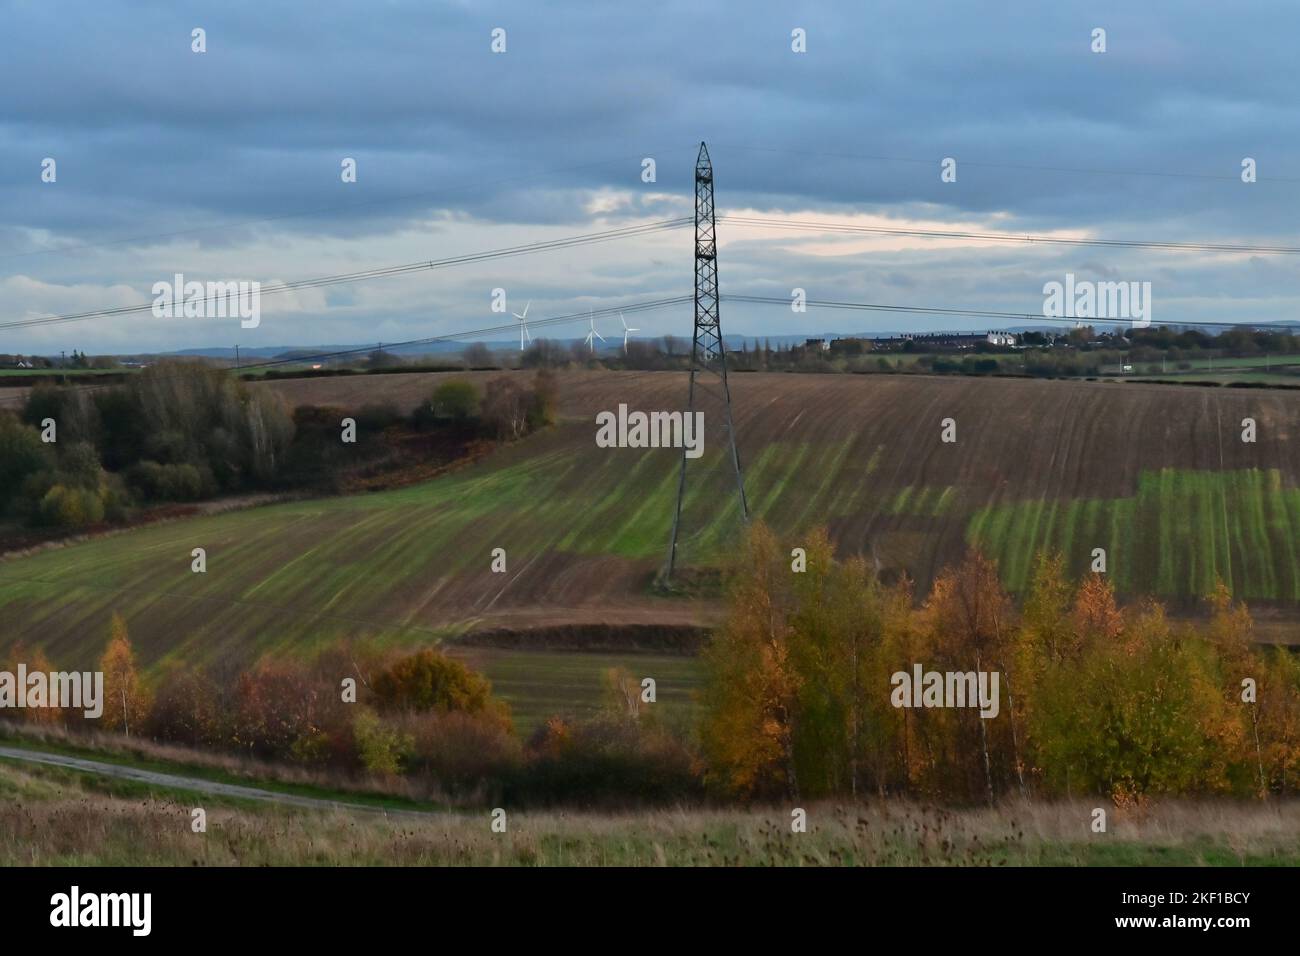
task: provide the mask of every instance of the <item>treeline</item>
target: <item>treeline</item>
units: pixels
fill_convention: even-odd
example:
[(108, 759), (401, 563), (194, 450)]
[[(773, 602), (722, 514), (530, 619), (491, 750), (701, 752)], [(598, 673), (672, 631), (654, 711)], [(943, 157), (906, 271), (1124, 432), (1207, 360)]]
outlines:
[(20, 417), (0, 415), (0, 506), (7, 515), (36, 524), (67, 528), (127, 520), (130, 508), (138, 502), (195, 500), (217, 494), (271, 486), (278, 477), (293, 438), (292, 416), (274, 394), (249, 390), (220, 371), (198, 363), (171, 363), (147, 369), (120, 385), (100, 389), (41, 385), (30, 392)]
[[(806, 571), (793, 572), (791, 554), (762, 526), (754, 528), (732, 591), (730, 617), (706, 653), (708, 676), (701, 743), (709, 784), (748, 797), (904, 794), (961, 802), (992, 800), (1012, 793), (1057, 796), (1099, 795), (1122, 801), (1169, 793), (1286, 794), (1300, 786), (1300, 666), (1287, 650), (1253, 645), (1250, 615), (1221, 587), (1210, 599), (1212, 615), (1208, 628), (1173, 625), (1156, 602), (1118, 609), (1109, 581), (1094, 575), (1075, 585), (1066, 579), (1060, 557), (1040, 556), (1023, 609), (1018, 612), (1001, 586), (995, 565), (977, 553), (939, 578), (918, 608), (907, 583), (885, 588), (861, 559), (838, 561), (824, 532), (806, 542)], [(976, 706), (902, 706), (897, 690), (918, 666), (941, 675), (998, 673), (996, 717), (982, 717)]]
[(0, 353), (0, 368), (16, 368), (21, 363), (26, 367), (39, 370), (59, 369), (96, 370), (108, 370), (120, 368), (120, 361), (115, 356), (89, 356), (74, 349), (71, 355), (60, 358), (52, 358), (44, 356), (25, 356), (16, 354)]
[(1300, 331), (1271, 331), (1242, 327), (1227, 329), (1216, 334), (1210, 334), (1197, 329), (1174, 329), (1164, 325), (1127, 330), (1126, 335), (1135, 348), (1149, 350), (1135, 357), (1144, 361), (1153, 357), (1157, 359), (1163, 353), (1181, 352), (1190, 357), (1197, 352), (1209, 350), (1240, 357), (1268, 354), (1300, 354)]
[[(1055, 378), (1100, 376), (1105, 367), (1136, 363), (1186, 370), (1204, 356), (1256, 357), (1300, 354), (1300, 335), (1291, 332), (1230, 329), (1216, 335), (1193, 329), (1177, 330), (1164, 327), (1102, 331), (1086, 326), (1056, 333), (1029, 331), (1017, 334), (1017, 348), (977, 340), (970, 348), (928, 351), (922, 340), (829, 339), (825, 344), (772, 343), (771, 339), (743, 340), (727, 350), (729, 366), (738, 371), (845, 372), (856, 373), (1003, 375)], [(668, 336), (658, 339), (630, 340), (625, 350), (592, 351), (585, 342), (564, 343), (545, 339), (535, 339), (518, 360), (526, 368), (600, 368), (650, 370), (682, 370), (689, 367), (691, 341)], [(498, 361), (484, 346), (476, 345), (467, 349), (461, 359), (474, 368)]]
[[(606, 672), (604, 705), (590, 717), (554, 716), (526, 740), (517, 737), (508, 706), (493, 695), (487, 679), (435, 649), (406, 653), (368, 641), (337, 643), (308, 660), (266, 657), (246, 670), (222, 663), (207, 668), (172, 663), (146, 680), (139, 672), (124, 620), (113, 616), (108, 645), (98, 667), (104, 674), (103, 715), (89, 720), (82, 711), (53, 708), (0, 709), (0, 718), (71, 729), (116, 731), (133, 738), (280, 763), (384, 783), (400, 782), (430, 797), (460, 801), (509, 800), (517, 804), (581, 803), (585, 805), (655, 803), (701, 795), (701, 785), (683, 734), (640, 705), (640, 683), (620, 668)], [(43, 651), (11, 647), (5, 667), (13, 674), (24, 663), (29, 673), (54, 669)]]
[[(1294, 794), (1300, 783), (1300, 664), (1290, 650), (1254, 644), (1250, 614), (1221, 586), (1210, 596), (1208, 624), (1174, 624), (1154, 601), (1120, 609), (1104, 576), (1069, 581), (1060, 557), (1041, 556), (1020, 609), (1002, 588), (995, 565), (977, 553), (941, 575), (919, 605), (907, 581), (885, 586), (861, 558), (839, 561), (824, 531), (792, 550), (757, 524), (730, 579), (728, 616), (704, 651), (705, 682), (694, 718), (642, 701), (640, 678), (620, 668), (606, 672), (604, 704), (590, 716), (555, 714), (525, 740), (486, 679), (436, 650), (405, 652), (364, 640), (333, 645), (309, 660), (266, 657), (250, 667), (167, 664), (146, 679), (137, 672), (124, 621), (114, 617), (104, 658), (105, 704), (101, 720), (53, 710), (0, 710), (4, 718), (108, 728), (151, 740), (411, 785), (430, 795), (466, 801), (508, 799), (518, 804), (625, 805), (708, 800), (768, 800), (904, 795), (951, 804), (992, 802), (1007, 797), (1092, 797), (1126, 804), (1164, 795), (1200, 794), (1260, 798)], [(10, 650), (8, 669), (51, 670), (46, 655), (19, 647)]]
[[(390, 428), (427, 434), (442, 431), (450, 442), (480, 435), (510, 441), (553, 420), (556, 402), (555, 378), (542, 371), (530, 386), (507, 376), (487, 382), (482, 394), (468, 381), (446, 381), (409, 417), (390, 404), (376, 403), (354, 410), (304, 406), (293, 411), (271, 390), (251, 388), (225, 371), (197, 362), (167, 362), (141, 371), (120, 385), (91, 388), (42, 384), (31, 391), (19, 417), (0, 411), (0, 516), (32, 525), (69, 529), (129, 520), (136, 506), (199, 500), (259, 490), (340, 489), (345, 476), (386, 463), (400, 467), (430, 447), (410, 442), (397, 454), (384, 440)], [(342, 441), (344, 417), (355, 421), (354, 442)]]

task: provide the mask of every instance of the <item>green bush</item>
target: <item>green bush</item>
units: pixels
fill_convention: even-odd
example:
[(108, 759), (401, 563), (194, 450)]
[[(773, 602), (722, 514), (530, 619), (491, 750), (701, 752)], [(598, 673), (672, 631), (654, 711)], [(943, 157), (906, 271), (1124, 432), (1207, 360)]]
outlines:
[(104, 504), (98, 492), (85, 489), (56, 484), (42, 498), (40, 506), (40, 515), (43, 522), (54, 527), (67, 528), (77, 528), (104, 521)]
[(439, 385), (434, 391), (429, 401), (429, 407), (435, 418), (451, 420), (457, 422), (464, 422), (477, 416), (479, 408), (479, 393), (472, 383), (459, 379), (453, 379)]
[(36, 429), (24, 426), (11, 416), (6, 414), (0, 416), (0, 507), (4, 507), (19, 491), (28, 477), (50, 467), (52, 457), (47, 446), (42, 442)]
[(354, 735), (360, 760), (368, 772), (384, 776), (394, 776), (401, 772), (403, 761), (409, 754), (412, 742), (408, 736), (384, 724), (374, 712), (367, 709), (361, 709), (354, 720)]
[(128, 480), (144, 499), (162, 501), (194, 501), (204, 496), (205, 482), (200, 469), (190, 464), (162, 464), (152, 461), (145, 461), (131, 467), (128, 472)]

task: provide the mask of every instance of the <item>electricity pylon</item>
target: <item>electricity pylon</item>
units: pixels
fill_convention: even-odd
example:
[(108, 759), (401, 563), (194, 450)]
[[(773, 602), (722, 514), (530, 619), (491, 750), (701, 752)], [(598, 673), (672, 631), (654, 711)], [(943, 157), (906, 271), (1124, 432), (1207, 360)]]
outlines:
[[(695, 312), (687, 415), (693, 416), (696, 410), (696, 387), (719, 398), (725, 410), (725, 424), (743, 519), (748, 522), (748, 511), (739, 456), (736, 443), (727, 375), (725, 348), (720, 328), (719, 295), (716, 254), (716, 229), (712, 163), (705, 143), (701, 142), (695, 170)], [(682, 507), (686, 487), (687, 449), (683, 448), (679, 476), (679, 484), (669, 549), (663, 575), (663, 583), (668, 584), (675, 566)], [(720, 395), (696, 379), (703, 374), (714, 375), (720, 385)]]

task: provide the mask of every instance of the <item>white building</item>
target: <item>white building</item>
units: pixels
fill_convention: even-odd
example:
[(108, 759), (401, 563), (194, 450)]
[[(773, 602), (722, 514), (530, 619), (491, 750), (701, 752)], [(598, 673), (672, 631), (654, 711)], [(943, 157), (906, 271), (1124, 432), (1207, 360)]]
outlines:
[(1016, 338), (1013, 333), (1001, 331), (988, 331), (986, 338), (987, 342), (996, 346), (1014, 346), (1016, 343)]

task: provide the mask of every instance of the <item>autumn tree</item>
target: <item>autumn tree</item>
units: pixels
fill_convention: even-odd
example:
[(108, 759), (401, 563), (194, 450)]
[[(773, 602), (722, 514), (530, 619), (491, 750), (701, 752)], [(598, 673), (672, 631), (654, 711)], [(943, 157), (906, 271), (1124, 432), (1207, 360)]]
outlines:
[(810, 796), (859, 791), (868, 742), (866, 726), (889, 717), (884, 711), (885, 697), (881, 692), (888, 680), (875, 665), (880, 655), (884, 610), (880, 587), (860, 556), (838, 563), (826, 529), (816, 529), (803, 543), (806, 569), (792, 575), (789, 644), (789, 661), (798, 677), (796, 732), (793, 747), (801, 789)]
[(400, 659), (374, 675), (372, 689), (377, 707), (381, 712), (403, 711), (410, 712), (437, 711), (443, 713), (458, 712), (489, 717), (508, 729), (510, 721), (508, 706), (492, 696), (490, 682), (460, 662), (436, 651), (426, 649)]
[(746, 794), (784, 793), (815, 797), (885, 788), (906, 779), (906, 758), (898, 739), (906, 724), (889, 704), (889, 674), (899, 666), (899, 644), (889, 636), (909, 614), (911, 600), (904, 591), (885, 591), (860, 557), (838, 562), (826, 531), (820, 528), (799, 542), (798, 558), (780, 546), (766, 526), (751, 528), (743, 563), (732, 583), (727, 624), (707, 650), (705, 748), (711, 769), (732, 788)]
[(1226, 786), (1223, 741), (1216, 739), (1225, 727), (1223, 701), (1195, 646), (1174, 634), (1161, 606), (1150, 604), (1135, 608), (1116, 633), (1123, 633), (1125, 643), (1090, 642), (1077, 664), (1054, 675), (1063, 685), (1045, 698), (1052, 705), (1036, 708), (1034, 728), (1049, 790), (1096, 792), (1123, 801), (1163, 793), (1178, 793), (1193, 789), (1220, 790)]
[(1262, 791), (1283, 796), (1294, 793), (1300, 786), (1300, 660), (1289, 648), (1267, 648), (1260, 651), (1256, 692), (1258, 701), (1251, 706), (1253, 738)]
[(776, 537), (758, 521), (750, 529), (744, 547), (741, 566), (730, 586), (728, 618), (702, 655), (706, 678), (703, 693), (704, 717), (700, 736), (711, 774), (726, 789), (744, 796), (798, 794), (798, 779), (793, 750), (798, 679), (790, 662), (781, 557)]
[(1073, 588), (1066, 575), (1064, 558), (1061, 554), (1044, 552), (1037, 554), (1028, 591), (1024, 601), (1020, 634), (1024, 640), (1024, 649), (1030, 653), (1035, 669), (1048, 662), (1059, 662), (1076, 657), (1079, 649), (1074, 640), (1075, 629), (1071, 627), (1070, 614)]
[(1122, 634), (1124, 625), (1123, 617), (1116, 604), (1113, 585), (1104, 575), (1093, 573), (1084, 578), (1076, 592), (1072, 615), (1075, 637), (1080, 644), (1098, 641), (1118, 642)]
[(100, 661), (99, 668), (104, 676), (104, 710), (102, 716), (104, 726), (113, 729), (121, 728), (126, 735), (130, 736), (132, 727), (140, 728), (149, 712), (149, 695), (138, 674), (133, 649), (128, 636), (126, 623), (120, 614), (114, 613), (111, 619), (108, 645)]
[[(1011, 694), (1010, 666), (1014, 648), (1011, 600), (1002, 587), (996, 564), (978, 551), (972, 550), (961, 564), (936, 578), (926, 606), (931, 636), (931, 647), (937, 658), (932, 664), (942, 670), (966, 672), (972, 670), (978, 675), (995, 671), (999, 673), (999, 693)], [(993, 757), (990, 741), (989, 718), (980, 717), (979, 708), (967, 708), (965, 714), (955, 716), (965, 727), (965, 733), (977, 736), (982, 762), (985, 796), (991, 803), (995, 797)], [(1008, 707), (1005, 713), (1012, 750), (1010, 764), (1013, 768), (1019, 764), (1017, 733), (1010, 722), (1015, 708)]]

